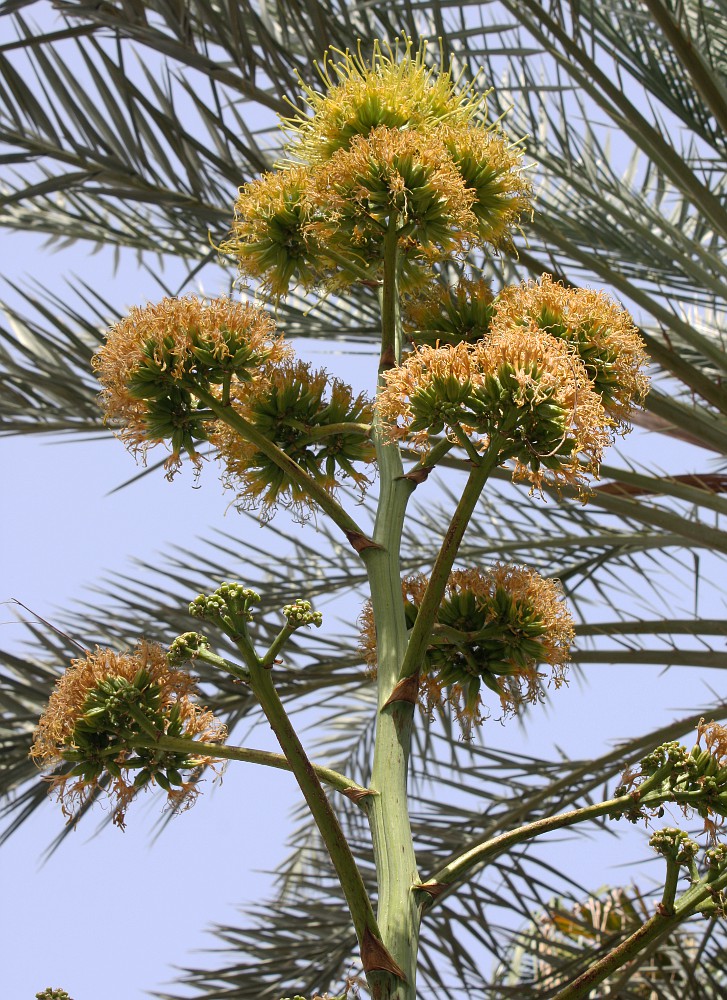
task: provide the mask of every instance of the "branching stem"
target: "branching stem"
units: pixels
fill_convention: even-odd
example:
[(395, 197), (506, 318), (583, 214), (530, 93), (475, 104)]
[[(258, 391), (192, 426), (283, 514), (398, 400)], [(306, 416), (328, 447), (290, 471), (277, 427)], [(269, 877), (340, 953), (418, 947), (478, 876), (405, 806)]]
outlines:
[(365, 537), (359, 525), (321, 485), (281, 449), (271, 441), (232, 407), (223, 405), (214, 395), (196, 384), (191, 391), (219, 418), (244, 438), (249, 441), (280, 468), (305, 491), (344, 533), (348, 539)]
[(494, 435), (486, 452), (481, 456), (479, 464), (473, 467), (449, 526), (436, 560), (411, 633), (405, 657), (401, 667), (399, 679), (404, 679), (415, 674), (419, 671), (454, 562), (467, 526), (483, 488), (489, 476), (499, 463), (502, 440)]
[[(162, 736), (157, 739), (134, 739), (134, 749), (156, 749), (187, 754), (192, 757), (210, 757), (262, 765), (288, 771), (292, 770), (290, 763), (284, 755), (251, 748), (195, 741), (190, 739)], [(357, 799), (372, 795), (370, 791), (346, 776), (334, 770), (315, 764), (311, 765), (318, 779), (344, 794), (353, 792)]]

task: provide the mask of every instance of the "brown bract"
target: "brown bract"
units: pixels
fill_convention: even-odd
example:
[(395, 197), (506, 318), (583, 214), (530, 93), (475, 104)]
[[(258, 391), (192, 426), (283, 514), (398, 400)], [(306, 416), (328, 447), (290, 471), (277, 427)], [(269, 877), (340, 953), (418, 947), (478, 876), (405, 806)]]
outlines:
[[(194, 701), (195, 681), (186, 671), (169, 668), (166, 654), (160, 646), (142, 640), (131, 653), (119, 653), (98, 647), (83, 658), (74, 659), (58, 680), (35, 730), (30, 755), (36, 764), (44, 770), (54, 770), (65, 762), (65, 753), (74, 749), (74, 733), (90, 694), (107, 678), (120, 677), (132, 683), (140, 670), (146, 670), (161, 692), (161, 708), (177, 706), (184, 738), (222, 743), (227, 735), (225, 726), (216, 721), (212, 713)], [(71, 819), (89, 799), (105, 790), (112, 802), (115, 822), (122, 827), (125, 809), (136, 792), (123, 769), (120, 777), (112, 778), (104, 790), (97, 780), (89, 781), (67, 773), (51, 777), (52, 790), (57, 794), (65, 815)], [(168, 794), (172, 805), (191, 804), (195, 794), (193, 783), (186, 783)], [(214, 764), (214, 758), (199, 757), (199, 765)], [(122, 748), (116, 760), (121, 764), (128, 753)]]

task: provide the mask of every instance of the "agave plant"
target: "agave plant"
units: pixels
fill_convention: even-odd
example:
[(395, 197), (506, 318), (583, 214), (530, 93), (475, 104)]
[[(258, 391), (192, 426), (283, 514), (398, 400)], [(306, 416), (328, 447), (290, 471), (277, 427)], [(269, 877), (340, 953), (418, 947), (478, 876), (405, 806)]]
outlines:
[[(607, 285), (635, 312), (652, 362), (653, 386), (638, 422), (651, 435), (650, 458), (640, 460), (625, 442), (584, 509), (554, 494), (538, 509), (504, 479), (480, 501), (461, 550), (462, 563), (520, 559), (561, 580), (578, 616), (575, 658), (587, 680), (592, 665), (720, 668), (726, 624), (715, 616), (675, 611), (655, 580), (662, 574), (716, 590), (727, 541), (720, 519), (727, 485), (724, 314), (724, 248), (725, 8), (719, 0), (675, 4), (661, 0), (617, 0), (591, 5), (525, 2), (474, 5), (294, 4), (187, 5), (63, 3), (61, 25), (38, 31), (32, 22), (42, 3), (17, 1), (1, 8), (9, 40), (0, 47), (0, 127), (6, 148), (1, 222), (10, 229), (45, 234), (53, 240), (90, 240), (147, 258), (158, 254), (185, 267), (178, 291), (187, 292), (202, 269), (219, 267), (207, 233), (224, 235), (232, 224), (229, 191), (269, 170), (282, 154), (274, 122), (302, 84), (317, 91), (313, 62), (328, 47), (371, 47), (375, 38), (440, 37), (444, 58), (466, 77), (496, 83), (488, 113), (506, 113), (509, 134), (526, 136), (537, 200), (528, 244), (487, 259), (485, 271), (495, 290), (550, 271), (564, 286)], [(471, 833), (486, 837), (585, 803), (655, 745), (689, 732), (702, 715), (720, 719), (727, 706), (684, 704), (682, 719), (639, 734), (598, 756), (587, 746), (579, 760), (514, 753), (508, 745), (461, 743), (456, 727), (419, 730), (413, 760), (413, 828), (425, 871), (460, 851)], [(355, 946), (315, 831), (303, 822), (281, 867), (282, 889), (238, 928), (219, 930), (230, 952), (225, 969), (189, 969), (186, 982), (201, 996), (280, 998), (281, 968), (300, 991), (340, 991)], [(89, 364), (104, 327), (123, 318), (89, 289), (71, 299), (25, 289), (8, 310), (0, 348), (6, 375), (0, 414), (4, 433), (106, 433)], [(493, 982), (486, 952), (501, 956), (518, 921), (547, 945), (542, 902), (557, 895), (572, 909), (592, 887), (565, 886), (544, 855), (516, 845), (493, 862), (500, 879), (477, 882), (466, 906), (444, 896), (422, 933), (422, 986), (463, 996), (544, 996), (525, 979)], [(291, 604), (300, 593), (301, 573), (263, 572), (255, 545), (232, 535), (215, 550), (172, 555), (163, 569), (149, 567), (145, 593), (118, 579), (103, 614), (83, 608), (66, 616), (90, 642), (130, 646), (142, 632), (152, 640), (188, 631), (190, 622), (170, 596), (203, 589), (210, 575), (225, 580), (240, 563), (267, 606)], [(345, 718), (324, 748), (331, 767), (350, 773), (360, 767), (371, 745), (370, 683), (347, 635), (297, 648), (305, 671), (291, 666), (278, 681), (286, 706), (324, 705), (321, 722)], [(36, 630), (34, 655), (4, 654), (2, 789), (8, 793), (6, 835), (12, 834), (46, 796), (28, 756), (30, 731), (69, 651), (61, 638)], [(310, 313), (308, 299), (294, 294), (278, 306), (278, 324), (288, 336), (370, 342), (378, 324), (375, 298), (364, 284), (350, 286), (345, 309), (332, 297)], [(317, 565), (322, 593), (366, 593), (360, 564), (325, 528), (314, 541), (278, 527), (292, 566)], [(459, 488), (451, 477), (462, 463), (450, 458), (438, 505), (423, 504), (404, 536), (405, 570), (413, 574), (431, 569), (438, 527)], [(254, 700), (200, 661), (196, 663), (216, 715), (231, 729), (254, 712)], [(695, 447), (681, 470), (665, 476), (656, 457), (675, 440)], [(358, 812), (344, 813), (346, 835), (366, 874), (367, 847)], [(72, 45), (93, 83), (81, 88), (63, 56)], [(717, 960), (722, 940), (705, 932), (696, 950)], [(142, 53), (140, 74), (126, 71), (133, 51)], [(573, 954), (572, 973), (578, 976), (590, 957)], [(272, 643), (275, 626), (264, 618), (260, 625)], [(653, 595), (651, 611), (643, 612), (645, 592)], [(458, 277), (448, 264), (445, 284)]]

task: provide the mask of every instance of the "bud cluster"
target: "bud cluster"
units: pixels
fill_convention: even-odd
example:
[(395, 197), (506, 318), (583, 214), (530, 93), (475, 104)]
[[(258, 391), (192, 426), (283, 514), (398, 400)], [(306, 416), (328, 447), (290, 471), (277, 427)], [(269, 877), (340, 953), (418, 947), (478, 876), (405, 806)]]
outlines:
[[(663, 802), (674, 802), (687, 814), (695, 813), (703, 819), (708, 830), (715, 838), (718, 827), (727, 816), (727, 728), (713, 722), (705, 724), (702, 720), (698, 730), (698, 741), (690, 752), (679, 743), (671, 742), (662, 745), (643, 758), (637, 767), (626, 772), (622, 783), (615, 791), (616, 796), (632, 793), (634, 800), (634, 809), (628, 818), (648, 817), (659, 811)], [(706, 744), (705, 749), (700, 745), (703, 738)]]
[(297, 599), (291, 604), (285, 605), (282, 610), (289, 628), (296, 629), (307, 626), (314, 625), (319, 628), (322, 623), (322, 612), (312, 611), (312, 606), (309, 601), (301, 599)]
[[(698, 844), (685, 832), (677, 828), (668, 827), (653, 833), (648, 842), (669, 864), (687, 868), (691, 885), (676, 903), (676, 909), (680, 911), (683, 917), (698, 913), (708, 916), (725, 916), (727, 876), (727, 844), (714, 844), (704, 851), (701, 876), (697, 862)], [(673, 882), (674, 892), (677, 884)]]
[(224, 583), (210, 595), (199, 595), (189, 604), (189, 612), (193, 617), (210, 621), (229, 634), (246, 634), (247, 624), (254, 620), (254, 605), (260, 602), (260, 594), (238, 583)]
[(210, 643), (208, 639), (202, 634), (195, 632), (186, 632), (179, 636), (171, 643), (167, 654), (167, 658), (170, 665), (177, 666), (195, 659), (201, 651), (209, 649)]
[(674, 827), (666, 827), (658, 831), (655, 831), (650, 838), (649, 843), (652, 848), (668, 860), (672, 861), (681, 866), (685, 866), (691, 869), (699, 846), (696, 841), (692, 840), (686, 832)]

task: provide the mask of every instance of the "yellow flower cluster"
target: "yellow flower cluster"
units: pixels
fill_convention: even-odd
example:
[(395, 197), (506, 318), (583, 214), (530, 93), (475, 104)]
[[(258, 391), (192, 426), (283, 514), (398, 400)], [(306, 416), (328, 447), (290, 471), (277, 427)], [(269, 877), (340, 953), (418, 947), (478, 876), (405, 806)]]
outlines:
[(165, 440), (171, 447), (170, 467), (177, 465), (184, 451), (196, 460), (196, 444), (206, 439), (210, 414), (204, 412), (195, 395), (195, 387), (204, 387), (216, 394), (220, 385), (231, 387), (249, 382), (264, 362), (278, 362), (292, 354), (276, 331), (272, 318), (261, 308), (223, 298), (206, 301), (189, 296), (181, 298), (166, 298), (156, 304), (133, 308), (125, 318), (110, 328), (104, 344), (94, 357), (93, 364), (103, 388), (100, 399), (107, 420), (120, 428), (119, 435), (131, 450), (143, 455), (150, 446)]
[(414, 448), (427, 453), (433, 436), (445, 432), (453, 442), (466, 445), (465, 438), (480, 452), (495, 444), (501, 461), (514, 461), (514, 479), (527, 479), (537, 489), (544, 485), (585, 487), (589, 475), (597, 475), (602, 451), (616, 432), (626, 433), (631, 410), (642, 402), (649, 385), (642, 369), (647, 360), (643, 344), (628, 313), (604, 294), (586, 289), (567, 289), (546, 274), (538, 281), (506, 289), (493, 301), (485, 283), (464, 281), (452, 289), (438, 288), (408, 306), (408, 322), (416, 349), (398, 366), (388, 370), (376, 405), (393, 439), (405, 440)]
[[(479, 569), (455, 570), (450, 574), (420, 675), (420, 704), (429, 713), (448, 701), (465, 729), (483, 719), (481, 691), (484, 687), (496, 693), (504, 716), (516, 714), (522, 704), (543, 700), (545, 680), (557, 688), (565, 683), (567, 666), (574, 637), (574, 626), (558, 581), (546, 578), (524, 566), (498, 563), (485, 572)], [(429, 582), (428, 577), (419, 574), (403, 579), (402, 589), (408, 626), (413, 626)], [(360, 648), (370, 670), (375, 674), (377, 659), (375, 622), (371, 605), (367, 603), (360, 618), (361, 634)], [(549, 679), (537, 669), (541, 663), (551, 667)]]
[(495, 440), (502, 460), (514, 459), (514, 477), (528, 479), (537, 489), (544, 484), (583, 486), (588, 473), (596, 473), (602, 450), (609, 439), (609, 420), (582, 364), (565, 345), (541, 331), (527, 331), (519, 327), (496, 334), (471, 346), (464, 343), (437, 348), (426, 346), (414, 351), (401, 365), (385, 372), (385, 385), (376, 403), (393, 439), (403, 439), (424, 453), (430, 448), (431, 436), (445, 429), (455, 443), (465, 434), (478, 450), (484, 450)]
[(66, 816), (72, 820), (84, 804), (102, 793), (110, 796), (115, 824), (123, 827), (126, 808), (139, 789), (154, 782), (164, 788), (174, 809), (191, 805), (197, 794), (196, 782), (182, 778), (180, 769), (195, 769), (215, 763), (212, 757), (138, 749), (134, 736), (149, 738), (149, 732), (205, 742), (224, 742), (227, 729), (194, 700), (195, 681), (187, 672), (170, 668), (162, 647), (141, 641), (133, 652), (120, 654), (100, 647), (75, 660), (59, 679), (36, 728), (30, 754), (40, 768), (52, 771), (51, 788), (56, 792)]
[(320, 71), (326, 92), (303, 87), (311, 115), (302, 112), (282, 124), (293, 135), (282, 168), (240, 188), (231, 238), (219, 248), (236, 256), (243, 274), (257, 280), (273, 296), (283, 295), (292, 285), (338, 287), (356, 280), (377, 281), (380, 277), (385, 236), (395, 234), (403, 261), (402, 283), (414, 286), (422, 278), (421, 263), (430, 263), (473, 244), (507, 245), (521, 215), (530, 209), (530, 185), (521, 174), (522, 151), (508, 140), (497, 124), (483, 123), (486, 97), (452, 79), (449, 72), (428, 66), (425, 45), (416, 50), (406, 37), (399, 49), (377, 43), (370, 61), (360, 55), (332, 50)]
[[(314, 371), (310, 364), (296, 359), (269, 366), (254, 384), (246, 385), (233, 401), (236, 411), (281, 450), (330, 494), (334, 494), (342, 478), (349, 478), (362, 493), (371, 482), (355, 465), (373, 463), (376, 455), (369, 434), (374, 409), (363, 393), (355, 397), (349, 385), (321, 370)], [(261, 508), (263, 519), (269, 518), (278, 506), (290, 508), (299, 520), (308, 515), (312, 503), (305, 489), (255, 445), (220, 420), (210, 432), (209, 438), (224, 466), (224, 484), (236, 493), (236, 505), (242, 508)]]
[(628, 417), (634, 406), (642, 402), (648, 391), (649, 380), (642, 370), (648, 361), (642, 340), (629, 313), (604, 293), (582, 288), (567, 288), (545, 273), (540, 279), (504, 289), (496, 299), (491, 332), (502, 334), (514, 327), (522, 327), (528, 331), (543, 331), (567, 344), (582, 361), (591, 381), (615, 427), (623, 434), (629, 429)]

